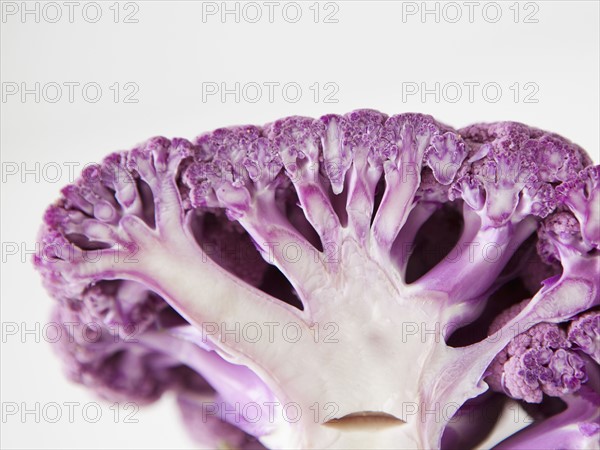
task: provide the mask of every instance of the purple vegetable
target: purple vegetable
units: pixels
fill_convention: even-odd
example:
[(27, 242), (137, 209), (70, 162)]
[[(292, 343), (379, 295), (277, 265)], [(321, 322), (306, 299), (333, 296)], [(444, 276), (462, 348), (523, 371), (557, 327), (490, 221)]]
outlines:
[(585, 353), (591, 357), (596, 363), (600, 364), (600, 313), (597, 311), (591, 311), (580, 316), (570, 324), (568, 338), (572, 342)]
[[(497, 417), (468, 419), (468, 415), (499, 407), (498, 394), (518, 400), (539, 411), (535, 424), (502, 442), (501, 448), (587, 448), (598, 439), (598, 384), (594, 375), (599, 359), (600, 199), (597, 170), (582, 149), (560, 136), (512, 122), (474, 125), (457, 131), (421, 113), (387, 116), (371, 109), (319, 118), (289, 117), (263, 127), (243, 126), (219, 129), (191, 141), (156, 137), (129, 151), (114, 153), (62, 190), (62, 197), (46, 211), (39, 239), (43, 250), (34, 261), (49, 292), (57, 300), (56, 317), (66, 330), (57, 346), (66, 363), (69, 376), (107, 398), (152, 402), (168, 389), (176, 392), (183, 416), (194, 437), (208, 447), (259, 448), (444, 448), (475, 446), (486, 436), (474, 428), (492, 430)], [(566, 402), (567, 410), (550, 415), (545, 405), (550, 397)]]
[[(567, 339), (567, 333), (556, 324), (542, 322), (515, 336), (508, 346), (497, 355), (490, 367), (491, 374), (485, 379), (492, 389), (502, 392), (515, 399), (521, 399), (531, 403), (540, 403), (545, 395), (561, 397), (578, 391), (587, 378), (584, 368), (584, 361), (571, 347), (571, 341)], [(495, 332), (499, 330), (525, 307), (529, 300), (510, 308), (497, 317), (491, 327), (490, 332)]]

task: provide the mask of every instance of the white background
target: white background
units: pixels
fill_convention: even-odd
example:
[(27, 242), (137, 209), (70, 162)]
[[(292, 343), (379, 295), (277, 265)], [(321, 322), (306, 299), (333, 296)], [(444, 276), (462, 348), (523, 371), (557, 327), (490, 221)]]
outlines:
[[(226, 125), (245, 123), (262, 124), (286, 115), (318, 115), (367, 107), (390, 113), (424, 111), (457, 128), (478, 121), (516, 120), (562, 134), (586, 148), (599, 161), (599, 2), (590, 1), (499, 2), (502, 17), (493, 24), (498, 9), (479, 1), (472, 18), (462, 1), (450, 6), (438, 2), (439, 21), (434, 14), (402, 14), (423, 8), (421, 2), (339, 2), (310, 8), (313, 2), (301, 3), (302, 18), (293, 24), (297, 9), (280, 1), (269, 24), (268, 9), (260, 2), (262, 18), (254, 24), (256, 9), (240, 6), (239, 24), (234, 14), (203, 16), (202, 3), (153, 1), (111, 6), (113, 2), (100, 3), (101, 18), (93, 24), (97, 10), (79, 1), (70, 24), (68, 7), (58, 1), (62, 17), (54, 24), (57, 9), (39, 4), (39, 24), (33, 14), (21, 17), (21, 2), (4, 2), (1, 29), (1, 76), (4, 95), (1, 105), (2, 195), (2, 251), (1, 321), (31, 328), (48, 321), (51, 302), (29, 260), (44, 209), (70, 180), (68, 164), (95, 162), (111, 151), (129, 148), (153, 135), (192, 137), (202, 132)], [(1, 443), (3, 448), (192, 448), (171, 398), (167, 396), (156, 405), (137, 412), (138, 424), (115, 422), (108, 404), (102, 407), (103, 418), (97, 423), (86, 423), (79, 410), (72, 425), (65, 417), (55, 424), (30, 416), (24, 421), (17, 416), (3, 418)], [(34, 336), (2, 334), (1, 399), (31, 408), (37, 402), (78, 402), (82, 405), (97, 400), (91, 393), (66, 381), (48, 342), (35, 342)], [(236, 101), (234, 94), (203, 97), (203, 83), (218, 83), (232, 90), (240, 82), (240, 98)], [(98, 102), (92, 103), (93, 89), (85, 99), (80, 86), (96, 82), (103, 90)], [(7, 95), (12, 87), (33, 89), (39, 81), (39, 102), (31, 95)], [(407, 95), (410, 87), (433, 89), (438, 82), (440, 96)], [(295, 103), (293, 85), (284, 97), (280, 87), (287, 83), (298, 83), (303, 93)], [(498, 102), (492, 102), (495, 90), (481, 91), (486, 83), (503, 89)], [(264, 83), (280, 83), (271, 102)], [(53, 82), (63, 86), (62, 97), (54, 103)], [(65, 82), (79, 83), (70, 102)], [(465, 83), (478, 83), (471, 103)], [(139, 89), (127, 104), (122, 96), (132, 92), (131, 82)], [(263, 85), (262, 96), (254, 102), (257, 92), (248, 83)], [(325, 103), (324, 95), (332, 92), (333, 82), (338, 91)], [(138, 23), (123, 23), (131, 12)], [(15, 254), (6, 250), (15, 244), (22, 248)], [(458, 100), (456, 87), (456, 83), (464, 89)], [(436, 2), (427, 2), (427, 9), (436, 9)], [(458, 4), (462, 17), (454, 24), (457, 11)], [(315, 83), (319, 83), (319, 98), (315, 98)], [(13, 5), (20, 9), (11, 16)], [(115, 103), (115, 89), (121, 94)], [(35, 173), (23, 174), (24, 167)], [(35, 1), (26, 6), (35, 10)], [(115, 24), (115, 8), (120, 13)], [(320, 14), (315, 24), (315, 8)]]

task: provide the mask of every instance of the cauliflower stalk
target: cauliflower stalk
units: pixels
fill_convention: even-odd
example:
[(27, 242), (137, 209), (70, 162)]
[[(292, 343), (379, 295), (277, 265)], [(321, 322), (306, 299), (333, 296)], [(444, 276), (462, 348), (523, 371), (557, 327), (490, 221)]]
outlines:
[[(196, 437), (208, 446), (287, 448), (440, 448), (451, 434), (455, 413), (490, 389), (528, 403), (541, 403), (545, 395), (562, 398), (568, 408), (505, 440), (499, 448), (543, 447), (559, 437), (567, 448), (591, 447), (598, 438), (598, 387), (589, 381), (597, 368), (600, 333), (598, 321), (600, 218), (599, 171), (579, 147), (556, 135), (515, 123), (478, 124), (456, 131), (426, 115), (404, 114), (389, 117), (374, 110), (358, 110), (345, 115), (328, 115), (321, 118), (289, 117), (263, 127), (245, 126), (219, 129), (193, 140), (154, 138), (130, 151), (114, 153), (97, 166), (86, 169), (78, 181), (62, 190), (62, 197), (47, 210), (40, 235), (43, 251), (34, 261), (50, 293), (58, 300), (55, 317), (66, 329), (58, 346), (70, 376), (106, 397), (151, 403), (168, 389), (176, 390), (183, 416)], [(438, 222), (436, 231), (450, 247), (447, 256), (428, 266), (415, 247), (428, 223), (448, 209), (461, 219), (457, 239), (446, 237), (447, 225)], [(451, 336), (482, 318), (491, 307), (502, 310), (480, 340), (452, 346)], [(530, 286), (527, 297), (494, 296), (506, 283), (520, 279)], [(538, 264), (528, 265), (521, 249), (534, 249)], [(103, 331), (99, 339), (84, 338), (91, 324)]]

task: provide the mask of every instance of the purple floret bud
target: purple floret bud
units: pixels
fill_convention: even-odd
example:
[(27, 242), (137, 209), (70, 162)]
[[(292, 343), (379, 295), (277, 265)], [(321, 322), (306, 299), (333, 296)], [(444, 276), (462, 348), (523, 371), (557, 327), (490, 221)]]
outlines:
[(381, 130), (388, 116), (375, 110), (362, 109), (354, 111), (345, 115), (345, 120), (343, 128), (343, 144), (348, 147), (354, 149), (361, 147), (370, 148), (378, 142)]
[(568, 339), (576, 345), (576, 348), (580, 349), (592, 358), (596, 363), (600, 364), (600, 313), (597, 311), (591, 311), (581, 315), (569, 325)]
[(432, 170), (437, 181), (443, 185), (448, 185), (454, 180), (455, 176), (467, 154), (465, 144), (457, 133), (447, 132), (442, 135), (436, 135), (431, 140), (431, 146), (425, 153), (425, 160), (427, 164)]
[[(514, 399), (521, 399), (530, 403), (541, 403), (544, 394), (551, 396), (559, 397), (576, 392), (587, 379), (584, 360), (571, 348), (571, 343), (567, 338), (567, 333), (556, 324), (540, 323), (517, 335), (496, 357), (489, 368), (489, 374), (486, 380), (492, 389), (505, 393)], [(498, 330), (525, 307), (529, 299), (510, 308), (498, 316), (489, 329), (492, 334)]]
[(481, 195), (485, 197), (485, 219), (495, 227), (511, 222), (517, 223), (529, 214), (546, 218), (557, 206), (553, 185), (572, 179), (589, 161), (584, 152), (576, 145), (559, 136), (512, 122), (498, 122), (500, 123), (474, 125), (460, 131), (471, 151), (468, 161), (470, 165), (459, 169), (459, 177), (451, 190), (451, 199), (462, 197), (468, 205), (477, 210), (481, 203)]
[(273, 151), (278, 153), (282, 160), (286, 170), (291, 177), (295, 176), (305, 166), (311, 176), (315, 177), (319, 174), (314, 172), (318, 166), (320, 145), (321, 139), (324, 133), (325, 124), (311, 118), (294, 116), (279, 120), (275, 122), (264, 131), (269, 138)]
[(537, 247), (538, 253), (544, 262), (548, 264), (552, 264), (561, 261), (567, 252), (576, 252), (579, 254), (586, 254), (591, 248), (583, 241), (578, 220), (569, 212), (559, 212), (552, 215), (542, 222), (538, 231), (538, 238)]
[(571, 210), (580, 223), (581, 233), (586, 243), (596, 248), (600, 247), (600, 166), (590, 166), (583, 170), (573, 179), (562, 184), (557, 189), (557, 195), (560, 201), (567, 205)]

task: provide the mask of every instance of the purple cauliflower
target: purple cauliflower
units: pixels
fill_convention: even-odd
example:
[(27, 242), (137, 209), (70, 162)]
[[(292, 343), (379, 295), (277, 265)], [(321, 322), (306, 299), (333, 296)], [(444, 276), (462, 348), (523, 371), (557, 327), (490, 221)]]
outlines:
[[(512, 398), (535, 412), (535, 423), (500, 443), (500, 448), (593, 448), (599, 437), (599, 329), (600, 231), (598, 170), (581, 148), (560, 136), (513, 122), (478, 124), (457, 131), (423, 114), (386, 115), (372, 110), (359, 110), (343, 115), (327, 115), (320, 118), (288, 117), (264, 126), (237, 126), (206, 133), (192, 141), (155, 137), (129, 151), (113, 153), (97, 166), (87, 168), (45, 213), (35, 265), (56, 305), (55, 318), (65, 331), (56, 346), (70, 377), (106, 398), (150, 403), (168, 391), (175, 392), (183, 418), (194, 437), (204, 446), (235, 448), (466, 448), (478, 446), (495, 426), (505, 398)], [(548, 412), (548, 401), (561, 402), (564, 410)]]

